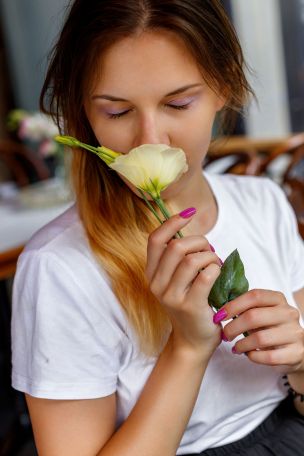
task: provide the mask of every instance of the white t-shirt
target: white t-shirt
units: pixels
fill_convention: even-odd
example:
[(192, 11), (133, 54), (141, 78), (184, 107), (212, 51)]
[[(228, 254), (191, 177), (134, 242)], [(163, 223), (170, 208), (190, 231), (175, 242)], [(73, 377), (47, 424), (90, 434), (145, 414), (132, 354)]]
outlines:
[[(135, 336), (118, 301), (112, 291), (106, 276), (92, 254), (76, 209), (72, 208), (38, 232), (32, 239), (19, 259), (13, 295), (12, 342), (13, 360), (12, 383), (14, 388), (40, 398), (59, 399), (83, 399), (103, 397), (116, 392), (118, 401), (117, 427), (127, 418), (152, 370), (157, 358), (144, 357), (138, 350)], [(216, 224), (206, 236), (223, 260), (237, 247), (239, 251), (251, 289), (260, 288), (282, 291), (291, 305), (296, 305), (291, 293), (304, 287), (304, 245), (298, 234), (295, 217), (281, 189), (267, 178), (205, 174), (217, 200), (219, 212)], [(232, 442), (245, 436), (264, 420), (287, 394), (280, 375), (273, 368), (252, 363), (246, 356), (230, 353), (235, 341), (228, 343), (223, 342), (216, 350), (206, 370), (195, 407), (177, 454), (197, 452)]]

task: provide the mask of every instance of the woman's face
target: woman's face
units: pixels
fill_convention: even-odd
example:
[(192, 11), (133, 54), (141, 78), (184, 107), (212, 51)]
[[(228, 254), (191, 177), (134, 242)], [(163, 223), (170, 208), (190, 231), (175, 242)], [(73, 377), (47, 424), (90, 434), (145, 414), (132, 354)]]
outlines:
[(210, 89), (204, 80), (196, 62), (181, 39), (169, 32), (151, 31), (135, 36), (125, 38), (111, 46), (102, 56), (100, 74), (94, 87), (85, 97), (85, 107), (88, 118), (96, 137), (101, 145), (126, 154), (130, 149), (143, 144), (156, 144), (160, 143), (182, 148), (186, 154), (190, 173), (197, 172), (201, 173), (201, 164), (209, 146), (213, 122), (217, 111), (223, 107), (224, 101)]

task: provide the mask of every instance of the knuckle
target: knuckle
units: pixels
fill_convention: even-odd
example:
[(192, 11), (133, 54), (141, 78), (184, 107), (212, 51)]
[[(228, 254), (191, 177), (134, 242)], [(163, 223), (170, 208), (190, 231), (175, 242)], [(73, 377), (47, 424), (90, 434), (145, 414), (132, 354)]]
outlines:
[(303, 344), (298, 343), (300, 344), (297, 345), (299, 346), (298, 353), (298, 357), (300, 361), (302, 361), (304, 357), (304, 348)]
[(215, 253), (211, 252), (209, 253), (208, 254), (210, 261), (211, 262), (217, 264), (218, 264), (219, 260), (218, 254), (217, 256)]
[(262, 298), (262, 291), (259, 289), (253, 289), (249, 291), (248, 294), (252, 302), (257, 303), (255, 302), (260, 302)]
[(279, 291), (276, 291), (274, 292), (276, 296), (279, 303), (282, 304), (286, 303), (286, 299), (284, 294), (283, 293)]
[(220, 274), (221, 269), (218, 265), (213, 263), (214, 264), (209, 265), (207, 268), (202, 271), (200, 271), (198, 275), (196, 280), (197, 280), (203, 285), (209, 285), (216, 280), (216, 279)]
[(203, 270), (205, 271), (200, 271), (196, 279), (196, 281), (197, 281), (203, 286), (209, 285), (210, 281), (210, 275), (207, 271)]
[(245, 314), (245, 318), (248, 324), (254, 324), (256, 322), (259, 315), (259, 309), (253, 308), (255, 309), (249, 309)]
[(161, 244), (161, 238), (160, 233), (156, 230), (149, 235), (148, 239), (148, 243), (151, 247), (155, 247)]
[(168, 245), (167, 249), (171, 252), (171, 251), (179, 255), (183, 255), (185, 252), (184, 244), (183, 244), (182, 240), (178, 239), (172, 239)]
[(198, 256), (195, 254), (187, 254), (183, 261), (187, 267), (192, 268), (198, 268), (199, 266)]
[(295, 319), (293, 320), (299, 321), (300, 317), (300, 313), (298, 309), (294, 308), (296, 307), (289, 306), (288, 312), (289, 314), (289, 318), (291, 319)]
[(201, 270), (200, 272), (199, 270), (197, 277), (195, 278), (195, 282), (200, 284), (203, 285), (208, 284), (207, 274), (206, 274), (205, 270)]
[(210, 245), (206, 237), (202, 236), (200, 236), (200, 238), (203, 248), (208, 250), (210, 249)]
[(304, 329), (300, 326), (298, 326), (293, 332), (294, 336), (294, 340), (298, 342), (303, 348), (304, 351)]
[(257, 347), (261, 348), (269, 345), (269, 338), (265, 333), (265, 331), (257, 331), (259, 332), (255, 333), (255, 339)]
[(276, 350), (269, 350), (266, 354), (266, 359), (268, 364), (274, 366), (279, 364), (278, 356), (277, 355), (275, 351)]

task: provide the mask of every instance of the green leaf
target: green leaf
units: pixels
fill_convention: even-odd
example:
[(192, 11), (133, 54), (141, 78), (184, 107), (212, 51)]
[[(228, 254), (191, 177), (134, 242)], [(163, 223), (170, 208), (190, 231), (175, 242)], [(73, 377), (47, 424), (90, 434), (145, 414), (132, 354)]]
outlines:
[(223, 305), (248, 291), (249, 287), (248, 281), (245, 276), (244, 266), (237, 249), (229, 255), (222, 266), (220, 275), (215, 282), (208, 297), (208, 301), (211, 306), (219, 310)]

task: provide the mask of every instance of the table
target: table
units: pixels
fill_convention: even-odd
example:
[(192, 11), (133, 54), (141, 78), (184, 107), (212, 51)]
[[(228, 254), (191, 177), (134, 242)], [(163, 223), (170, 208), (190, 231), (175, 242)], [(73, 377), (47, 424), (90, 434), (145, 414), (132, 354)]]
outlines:
[[(12, 197), (6, 198), (0, 200), (0, 280), (8, 278), (14, 274), (18, 257), (24, 246), (35, 232), (43, 226), (62, 213), (73, 204), (73, 200), (53, 200), (51, 205), (49, 199), (48, 204), (43, 206), (43, 194), (48, 192), (48, 198), (50, 194), (50, 188), (54, 188), (54, 181), (48, 181), (32, 187), (32, 188), (19, 191)], [(40, 203), (34, 207), (24, 204), (24, 195), (30, 196), (36, 196), (40, 198)]]

